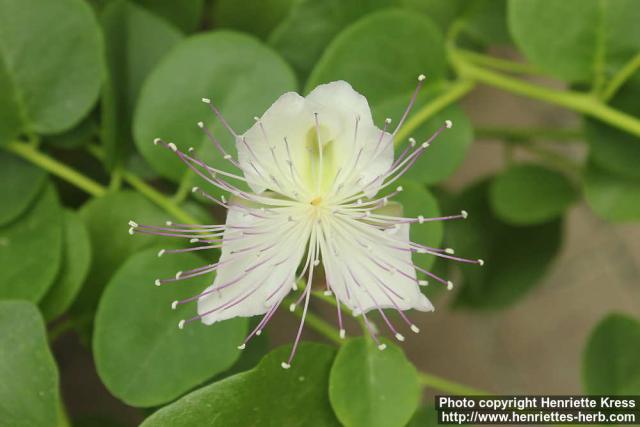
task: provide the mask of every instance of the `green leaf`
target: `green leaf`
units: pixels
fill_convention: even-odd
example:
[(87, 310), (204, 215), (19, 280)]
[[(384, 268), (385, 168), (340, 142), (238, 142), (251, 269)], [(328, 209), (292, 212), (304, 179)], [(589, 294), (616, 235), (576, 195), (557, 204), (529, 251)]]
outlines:
[(293, 67), (301, 79), (306, 78), (309, 74), (327, 46), (343, 29), (368, 13), (393, 5), (396, 0), (358, 0), (354, 1), (334, 0), (326, 0), (319, 2), (315, 0), (301, 0), (293, 3), (288, 14), (269, 36), (269, 44), (275, 48)]
[[(401, 216), (412, 217), (417, 217), (422, 214), (425, 218), (434, 217), (440, 217), (441, 213), (436, 199), (425, 187), (414, 181), (406, 179), (401, 179), (397, 181), (397, 185), (403, 187), (403, 191), (392, 199), (402, 204), (403, 211)], [(443, 226), (441, 221), (434, 221), (421, 224), (412, 224), (410, 227), (410, 237), (412, 241), (427, 246), (434, 247), (438, 247), (442, 244), (443, 230)], [(413, 261), (419, 266), (425, 269), (429, 269), (435, 261), (435, 257), (430, 255), (414, 254)]]
[(100, 295), (106, 284), (114, 272), (130, 255), (158, 243), (161, 237), (136, 234), (132, 237), (128, 232), (128, 221), (133, 220), (141, 224), (159, 225), (168, 219), (162, 211), (140, 194), (128, 191), (122, 191), (108, 194), (100, 198), (92, 199), (81, 208), (80, 214), (88, 230), (92, 251), (92, 261), (87, 283), (81, 290), (73, 307), (76, 317), (84, 314), (92, 316)]
[(143, 423), (142, 427), (168, 426), (179, 427), (191, 427), (195, 425), (206, 425), (210, 427), (247, 426), (329, 427), (339, 425), (333, 414), (328, 401), (327, 391), (329, 372), (336, 351), (326, 345), (307, 343), (301, 343), (290, 370), (283, 370), (280, 365), (287, 357), (290, 351), (290, 346), (278, 348), (265, 357), (255, 369), (206, 386), (157, 411)]
[(329, 384), (329, 397), (333, 408), (339, 420), (347, 427), (382, 427), (405, 426), (412, 416), (419, 403), (421, 392), (416, 369), (405, 357), (401, 349), (389, 342), (385, 351), (380, 351), (371, 339), (357, 338), (349, 341), (341, 347), (331, 369)]
[(257, 2), (254, 0), (219, 0), (213, 5), (212, 18), (217, 26), (254, 34), (262, 39), (266, 39), (271, 32), (287, 15), (293, 4), (298, 8), (303, 7), (303, 3), (298, 1), (290, 0), (264, 0)]
[(592, 332), (583, 355), (582, 372), (583, 384), (585, 392), (592, 395), (635, 395), (640, 394), (640, 366), (638, 362), (640, 358), (640, 322), (632, 317), (621, 314), (611, 314), (601, 321)]
[(90, 7), (82, 0), (27, 0), (21, 1), (1, 0), (0, 5), (0, 88), (3, 95), (0, 101), (0, 146), (22, 133), (55, 133), (69, 128), (80, 121), (97, 99), (102, 76), (102, 45), (99, 30)]
[(438, 423), (438, 414), (436, 409), (432, 406), (421, 406), (416, 412), (406, 427), (437, 427), (441, 424)]
[(136, 2), (174, 25), (182, 31), (186, 33), (190, 33), (196, 31), (200, 25), (202, 17), (204, 5), (204, 0), (186, 0), (182, 1), (170, 0), (133, 0)]
[(199, 294), (211, 281), (211, 275), (205, 275), (180, 283), (171, 283), (158, 287), (154, 286), (154, 281), (159, 278), (174, 277), (177, 271), (184, 271), (203, 266), (203, 260), (192, 254), (173, 254), (160, 258), (156, 247), (136, 254), (127, 260), (111, 279), (101, 299), (96, 316), (93, 340), (93, 350), (98, 374), (111, 393), (131, 406), (148, 407), (167, 403), (208, 379), (230, 367), (241, 356), (237, 347), (245, 336), (247, 325), (246, 319), (239, 318), (207, 326), (199, 322), (187, 325), (183, 331), (178, 328), (179, 320), (196, 316), (196, 303), (184, 305), (173, 312), (171, 302)]
[(463, 11), (470, 0), (449, 0), (445, 1), (439, 0), (399, 0), (402, 7), (412, 11), (418, 12), (426, 15), (438, 25), (443, 33), (444, 33), (455, 20)]
[(539, 224), (561, 216), (566, 209), (577, 199), (578, 195), (572, 183), (562, 174), (550, 169), (541, 166), (530, 164), (522, 164), (511, 167), (494, 178), (490, 187), (490, 203), (497, 216), (503, 221), (517, 225)]
[[(586, 138), (590, 145), (589, 158), (599, 167), (630, 178), (640, 178), (640, 169), (638, 161), (640, 157), (640, 138), (595, 120), (587, 119), (585, 123)], [(611, 101), (611, 106), (636, 117), (640, 117), (640, 104), (638, 100), (640, 96), (640, 78), (635, 78), (622, 87)]]
[(91, 248), (87, 230), (79, 215), (75, 211), (65, 210), (63, 214), (63, 246), (62, 263), (56, 280), (40, 303), (42, 313), (47, 321), (55, 319), (67, 310), (77, 295), (87, 275), (91, 259)]
[(436, 25), (425, 16), (400, 10), (389, 10), (371, 14), (349, 26), (336, 37), (326, 49), (323, 55), (314, 68), (306, 84), (306, 93), (319, 84), (339, 80), (344, 80), (352, 84), (355, 89), (365, 95), (371, 105), (376, 105), (390, 98), (411, 93), (416, 83), (417, 75), (426, 74), (432, 83), (444, 77), (446, 65), (443, 37)]
[[(428, 119), (413, 131), (413, 135), (418, 142), (425, 141), (439, 128), (444, 124), (445, 120), (451, 120), (453, 124), (452, 129), (446, 129), (431, 145), (404, 176), (415, 181), (430, 185), (444, 180), (454, 173), (458, 166), (462, 163), (473, 140), (473, 129), (469, 119), (461, 108), (456, 105), (449, 105)], [(411, 94), (407, 93), (387, 99), (373, 105), (374, 116), (377, 122), (381, 124), (386, 117), (399, 120), (409, 101)], [(417, 99), (414, 111), (427, 104), (447, 89), (435, 89), (425, 88)], [(397, 146), (396, 157), (407, 145), (407, 141), (396, 141)]]
[(31, 303), (24, 301), (0, 301), (0, 371), (2, 375), (2, 383), (0, 389), (0, 422), (3, 426), (20, 427), (40, 426), (45, 427), (56, 427), (58, 419), (59, 393), (59, 382), (56, 364), (48, 346), (44, 324), (36, 307)]
[(118, 159), (128, 148), (132, 138), (131, 120), (143, 81), (163, 56), (182, 39), (182, 34), (170, 24), (139, 6), (123, 0), (116, 0), (108, 4), (101, 17), (101, 21), (105, 36), (106, 54), (108, 73), (101, 103), (102, 125), (102, 143), (104, 144), (107, 164), (113, 166)]
[(48, 145), (65, 150), (69, 150), (84, 147), (93, 141), (99, 132), (98, 113), (97, 111), (93, 111), (76, 125), (72, 128), (62, 132), (48, 135), (42, 138), (42, 143)]
[(0, 151), (0, 194), (0, 200), (4, 200), (0, 205), (0, 227), (12, 221), (22, 214), (31, 204), (42, 188), (46, 179), (46, 173), (41, 169), (5, 151)]
[[(218, 154), (196, 123), (202, 120), (213, 123), (213, 115), (207, 106), (200, 101), (204, 97), (209, 97), (223, 113), (229, 122), (239, 133), (253, 125), (253, 117), (261, 114), (284, 92), (295, 89), (296, 83), (292, 72), (284, 61), (268, 48), (252, 37), (230, 32), (220, 31), (196, 35), (182, 42), (171, 51), (151, 74), (144, 84), (134, 119), (134, 132), (136, 145), (143, 156), (160, 174), (177, 182), (188, 169), (173, 153), (151, 142), (157, 137), (173, 142), (185, 151), (190, 147), (204, 147), (215, 155), (209, 156), (200, 152), (200, 156), (213, 166), (228, 170), (230, 164)], [(235, 142), (216, 119), (212, 130), (226, 149), (235, 154)]]
[(447, 224), (447, 235), (458, 256), (483, 259), (485, 266), (461, 264), (457, 264), (463, 274), (462, 285), (457, 294), (455, 305), (477, 309), (502, 308), (520, 299), (536, 285), (545, 274), (559, 250), (562, 237), (562, 221), (558, 220), (536, 225), (515, 227), (505, 223), (494, 217), (488, 201), (488, 182), (484, 181), (464, 190), (453, 202), (452, 209), (468, 211), (468, 218), (464, 220), (452, 221)]
[(640, 178), (630, 178), (626, 176), (617, 175), (602, 169), (592, 163), (588, 163), (584, 181), (584, 191), (586, 200), (590, 207), (597, 215), (606, 220), (616, 222), (635, 221), (640, 220)]
[(501, 44), (503, 45), (512, 43), (507, 26), (507, 0), (474, 0), (470, 2), (467, 0), (467, 6), (464, 12), (464, 16), (462, 21), (462, 25), (465, 31), (474, 41), (478, 41), (484, 45)]
[(61, 210), (53, 184), (48, 184), (37, 200), (29, 210), (17, 220), (0, 228), (0, 299), (25, 299), (35, 302), (40, 300), (54, 281), (59, 268), (62, 255), (62, 217)]
[(613, 71), (621, 66), (640, 50), (640, 27), (636, 24), (640, 16), (640, 3), (633, 0), (510, 0), (508, 6), (508, 18), (510, 31), (516, 43), (528, 59), (533, 63), (554, 76), (574, 82), (592, 82), (599, 73)]

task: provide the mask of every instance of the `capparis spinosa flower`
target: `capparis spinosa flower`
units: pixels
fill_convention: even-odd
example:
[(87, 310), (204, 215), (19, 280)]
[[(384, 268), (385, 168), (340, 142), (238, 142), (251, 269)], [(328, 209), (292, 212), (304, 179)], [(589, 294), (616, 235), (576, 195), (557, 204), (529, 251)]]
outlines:
[(367, 100), (343, 80), (320, 85), (305, 97), (293, 92), (284, 93), (244, 134), (236, 133), (209, 99), (203, 99), (221, 123), (235, 138), (237, 158), (228, 153), (204, 123), (198, 123), (216, 149), (235, 171), (230, 172), (211, 167), (196, 156), (193, 149), (183, 152), (173, 143), (157, 139), (153, 142), (171, 150), (194, 172), (215, 187), (232, 195), (216, 197), (197, 187), (192, 189), (227, 210), (226, 224), (216, 225), (193, 225), (168, 222), (164, 227), (131, 223), (130, 233), (154, 234), (188, 239), (194, 246), (183, 249), (161, 250), (158, 255), (221, 248), (219, 261), (188, 271), (178, 272), (175, 277), (155, 280), (158, 286), (216, 272), (213, 284), (190, 298), (173, 302), (172, 307), (197, 302), (197, 316), (180, 321), (179, 328), (198, 320), (208, 325), (233, 317), (263, 315), (262, 320), (238, 348), (243, 349), (254, 335), (259, 335), (287, 295), (303, 283), (299, 299), (289, 307), (303, 306), (301, 320), (289, 359), (281, 365), (289, 368), (300, 339), (312, 291), (312, 281), (321, 263), (326, 280), (326, 294), (335, 298), (340, 337), (346, 337), (341, 311), (343, 305), (362, 318), (380, 349), (385, 349), (366, 313), (375, 309), (398, 341), (405, 339), (382, 310), (395, 309), (413, 332), (420, 332), (405, 314), (406, 310), (432, 311), (434, 307), (419, 288), (428, 282), (417, 278), (417, 271), (451, 289), (453, 283), (413, 264), (412, 256), (435, 256), (481, 265), (483, 261), (455, 257), (452, 250), (429, 247), (409, 240), (409, 228), (426, 222), (466, 218), (466, 212), (437, 218), (404, 217), (393, 197), (403, 190), (393, 183), (413, 166), (439, 134), (453, 125), (448, 119), (431, 137), (419, 144), (412, 138), (398, 157), (394, 160), (394, 140), (410, 111), (424, 80), (421, 74), (408, 106), (394, 130), (389, 131), (390, 119), (385, 120), (383, 130), (375, 126)]

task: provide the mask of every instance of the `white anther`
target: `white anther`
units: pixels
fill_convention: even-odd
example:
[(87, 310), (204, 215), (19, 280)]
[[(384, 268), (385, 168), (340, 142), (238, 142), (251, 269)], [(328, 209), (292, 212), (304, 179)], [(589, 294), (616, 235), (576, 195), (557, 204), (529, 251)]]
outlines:
[(223, 195), (219, 196), (221, 197), (221, 201), (226, 204), (226, 197)]
[(211, 104), (211, 100), (208, 98), (202, 98), (202, 102), (209, 104)]
[(165, 221), (165, 224), (168, 226), (172, 226), (173, 224), (173, 222), (169, 220)]
[(158, 252), (157, 256), (160, 257), (162, 257), (166, 251), (164, 250), (166, 249), (162, 249)]
[(153, 140), (153, 144), (156, 145), (160, 142), (161, 142), (161, 139), (160, 138), (156, 138)]
[(294, 282), (292, 286), (292, 290), (294, 291), (297, 291), (298, 289), (297, 284)]
[(452, 121), (450, 120), (446, 120), (445, 123), (445, 127), (448, 128), (452, 128)]
[(424, 221), (424, 217), (421, 215), (417, 217), (419, 223), (422, 224)]
[(332, 294), (333, 294), (331, 290), (325, 290), (323, 294), (326, 296), (332, 296)]
[(468, 217), (468, 212), (466, 210), (462, 210), (461, 213), (462, 218), (465, 219)]
[(386, 344), (382, 343), (383, 344), (378, 345), (378, 349), (381, 351), (385, 350), (386, 348)]
[(178, 328), (181, 329), (183, 329), (185, 324), (185, 320), (180, 320), (178, 324)]
[(161, 282), (160, 279), (157, 279), (154, 281), (154, 285), (157, 286), (161, 286)]
[(390, 124), (392, 121), (392, 119), (390, 118), (386, 118), (385, 121), (386, 124)]
[(412, 137), (408, 139), (411, 147), (414, 147), (417, 143), (417, 141), (413, 138)]
[(453, 288), (453, 282), (449, 281), (447, 281), (447, 290), (452, 290)]
[(191, 243), (196, 243), (200, 240), (197, 238), (192, 238), (188, 241)]
[(477, 261), (480, 266), (483, 266), (484, 264), (484, 260), (482, 259), (478, 259)]
[(421, 144), (421, 146), (424, 150), (425, 149), (429, 147), (429, 143), (427, 142), (425, 142)]
[(446, 248), (444, 251), (445, 253), (450, 254), (455, 254), (455, 252), (453, 248)]
[(396, 332), (395, 337), (398, 341), (402, 341), (401, 342), (405, 340), (404, 336), (399, 333), (397, 333)]
[(346, 335), (346, 330), (344, 329), (340, 329), (339, 334), (339, 335), (341, 339), (345, 339)]
[(232, 156), (228, 154), (226, 154), (225, 156), (224, 154), (224, 159), (227, 160), (231, 159)]
[(168, 147), (173, 151), (175, 152), (177, 151), (177, 147), (174, 143), (170, 142), (172, 143), (168, 143)]
[(423, 248), (419, 248), (415, 251), (418, 252), (416, 253), (423, 254), (427, 253), (427, 250)]
[(294, 312), (296, 307), (296, 305), (297, 304), (294, 303), (290, 304), (289, 308), (290, 312)]
[(134, 234), (134, 227), (130, 227), (128, 231), (129, 234), (132, 235)]
[(402, 186), (399, 186), (395, 189), (399, 192), (402, 192), (403, 191), (403, 187)]
[(420, 331), (420, 330), (416, 325), (412, 324), (410, 327), (411, 330), (415, 333), (419, 333)]
[(191, 191), (194, 193), (198, 191), (199, 189), (199, 187), (195, 186), (193, 187), (192, 187)]
[(181, 278), (183, 272), (182, 271), (178, 271), (175, 276), (176, 279), (180, 279), (180, 276)]
[(254, 116), (254, 120), (257, 121), (261, 120), (260, 119), (258, 116)]
[(176, 300), (172, 302), (171, 306), (172, 310), (176, 310), (177, 306), (178, 306), (179, 302), (180, 301)]
[(285, 362), (282, 362), (281, 365), (282, 368), (284, 369), (288, 369), (292, 366), (291, 365)]
[(200, 122), (197, 122), (197, 126), (201, 128), (204, 128), (204, 123), (202, 121), (198, 121)]
[(246, 348), (246, 344), (244, 343), (240, 345), (237, 348), (240, 350), (244, 350)]
[(139, 226), (137, 223), (131, 220), (127, 223), (132, 227), (135, 228)]
[(257, 330), (255, 334), (257, 335), (255, 336), (260, 336), (262, 334), (262, 330), (260, 329), (258, 330)]
[(316, 259), (313, 263), (314, 266), (318, 266), (320, 264), (320, 260), (318, 259)]
[(426, 77), (424, 74), (420, 74), (418, 77), (418, 81), (422, 82), (423, 81), (427, 78)]
[(426, 280), (419, 280), (418, 284), (421, 286), (426, 286), (428, 285), (428, 281)]

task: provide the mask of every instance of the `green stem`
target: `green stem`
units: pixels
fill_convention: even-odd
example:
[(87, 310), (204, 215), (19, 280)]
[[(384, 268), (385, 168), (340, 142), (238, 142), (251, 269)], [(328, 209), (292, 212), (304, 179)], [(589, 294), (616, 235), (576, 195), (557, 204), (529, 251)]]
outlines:
[(75, 170), (39, 151), (32, 146), (24, 143), (14, 142), (4, 147), (6, 149), (38, 166), (56, 176), (70, 183), (96, 197), (100, 197), (107, 193), (106, 187), (83, 175)]
[(51, 328), (48, 333), (48, 339), (50, 343), (54, 343), (59, 337), (63, 335), (74, 327), (74, 323), (69, 318), (65, 318)]
[(482, 54), (475, 52), (462, 49), (458, 49), (458, 53), (470, 61), (478, 65), (482, 65), (502, 71), (523, 74), (538, 75), (543, 73), (531, 64), (517, 62)]
[(572, 91), (562, 91), (550, 89), (533, 84), (479, 67), (467, 61), (454, 50), (451, 54), (452, 61), (459, 74), (464, 78), (494, 86), (513, 93), (548, 102), (592, 117), (640, 137), (640, 119), (612, 108), (590, 95)]
[(423, 386), (455, 395), (491, 395), (491, 393), (451, 381), (435, 375), (423, 372), (418, 372), (419, 381)]
[(420, 108), (410, 117), (406, 121), (395, 137), (395, 144), (398, 145), (423, 123), (435, 114), (449, 105), (461, 98), (474, 88), (475, 84), (471, 81), (467, 80), (460, 80), (455, 83), (445, 92)]
[(519, 145), (526, 150), (540, 158), (542, 160), (546, 161), (549, 165), (554, 166), (569, 173), (577, 181), (581, 175), (581, 165), (551, 150), (529, 143)]
[[(309, 310), (307, 310), (305, 321), (305, 323), (322, 335), (338, 345), (341, 345), (345, 342), (339, 336), (335, 328), (320, 317), (316, 315)], [(296, 301), (294, 298), (289, 297), (284, 300), (284, 305), (288, 306)], [(302, 310), (297, 309), (292, 312), (296, 317), (301, 318), (302, 316)]]
[(178, 188), (176, 192), (172, 197), (172, 201), (177, 204), (182, 203), (189, 195), (191, 191), (191, 174), (185, 174), (181, 180), (179, 184)]
[(123, 179), (127, 182), (140, 193), (162, 208), (176, 219), (185, 223), (197, 224), (199, 221), (182, 209), (169, 198), (146, 183), (142, 179), (127, 171), (123, 171)]
[(502, 139), (511, 142), (522, 142), (539, 139), (556, 141), (561, 142), (566, 142), (581, 141), (584, 136), (582, 130), (578, 129), (548, 128), (519, 128), (495, 126), (488, 126), (486, 127), (478, 127), (474, 128), (474, 133), (477, 139)]
[[(315, 297), (331, 305), (337, 309), (337, 304), (334, 298), (324, 295), (323, 292), (316, 291), (312, 293)], [(369, 331), (364, 320), (360, 315), (354, 318), (360, 326), (364, 336), (369, 337)]]
[(603, 92), (602, 99), (606, 102), (610, 100), (617, 92), (620, 88), (640, 67), (640, 53), (638, 53), (613, 76), (605, 88)]

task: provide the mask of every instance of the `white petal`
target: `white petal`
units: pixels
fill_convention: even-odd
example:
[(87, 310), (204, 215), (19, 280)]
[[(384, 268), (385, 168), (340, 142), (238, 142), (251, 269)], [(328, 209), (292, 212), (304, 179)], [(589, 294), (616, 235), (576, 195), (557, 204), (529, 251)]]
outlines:
[[(400, 310), (416, 309), (422, 311), (432, 311), (433, 307), (429, 300), (421, 293), (416, 278), (415, 269), (411, 261), (411, 252), (396, 248), (408, 249), (409, 235), (409, 224), (404, 224), (394, 229), (383, 231), (369, 224), (359, 223), (358, 227), (345, 224), (334, 225), (327, 236), (332, 242), (325, 242), (322, 255), (326, 272), (331, 288), (341, 301), (357, 314), (379, 308), (396, 308)], [(361, 243), (371, 243), (371, 249), (364, 248)], [(367, 227), (365, 232), (362, 227)]]
[[(295, 272), (304, 251), (305, 244), (304, 231), (290, 230), (295, 224), (289, 225), (285, 223), (287, 216), (280, 216), (272, 220), (266, 220), (247, 214), (245, 210), (235, 207), (228, 211), (225, 236), (229, 241), (225, 243), (220, 259), (221, 263), (228, 262), (221, 266), (212, 285), (205, 290), (205, 294), (198, 301), (198, 314), (202, 316), (203, 323), (208, 324), (239, 316), (251, 316), (266, 313), (270, 307), (281, 300), (292, 288)], [(232, 227), (249, 227), (258, 225), (265, 234), (249, 235), (241, 235), (239, 230), (247, 230)], [(257, 245), (264, 248), (271, 247), (259, 254), (259, 248), (247, 251), (237, 252)], [(219, 287), (225, 287), (216, 291), (208, 292)], [(230, 240), (241, 236), (239, 240)]]
[(337, 81), (326, 84), (319, 85), (308, 94), (305, 99), (314, 107), (333, 111), (337, 115), (347, 117), (351, 120), (359, 116), (361, 124), (366, 125), (372, 125), (373, 123), (371, 112), (368, 102), (364, 96), (355, 91), (351, 85), (344, 81)]

